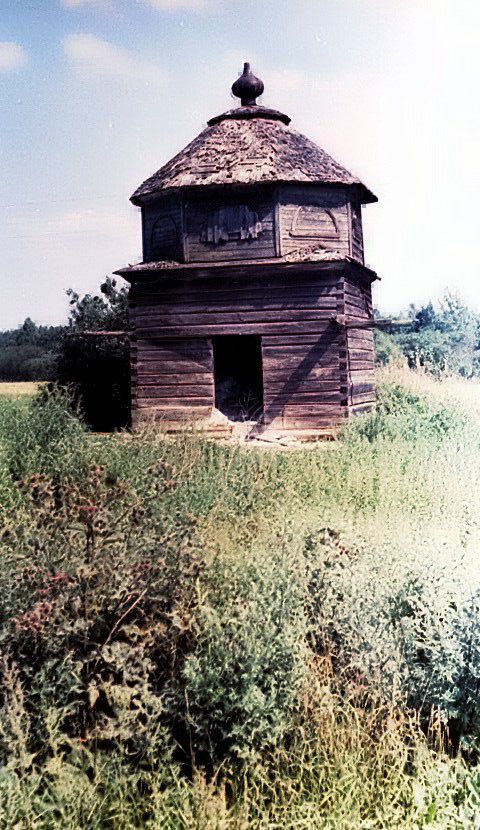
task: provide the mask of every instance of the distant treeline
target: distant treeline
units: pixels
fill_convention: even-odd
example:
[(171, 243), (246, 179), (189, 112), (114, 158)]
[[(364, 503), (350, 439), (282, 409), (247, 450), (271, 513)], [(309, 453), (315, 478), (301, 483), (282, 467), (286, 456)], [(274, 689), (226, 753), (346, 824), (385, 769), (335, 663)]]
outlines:
[(436, 308), (431, 302), (421, 308), (411, 305), (402, 326), (391, 325), (390, 332), (375, 330), (375, 342), (377, 361), (381, 363), (396, 361), (406, 361), (410, 368), (420, 368), (434, 375), (455, 374), (468, 378), (480, 377), (480, 315), (464, 304), (456, 294), (447, 291)]
[(66, 326), (38, 326), (28, 317), (21, 326), (13, 330), (0, 332), (0, 380), (7, 381), (52, 380), (56, 378), (58, 354), (60, 345)]

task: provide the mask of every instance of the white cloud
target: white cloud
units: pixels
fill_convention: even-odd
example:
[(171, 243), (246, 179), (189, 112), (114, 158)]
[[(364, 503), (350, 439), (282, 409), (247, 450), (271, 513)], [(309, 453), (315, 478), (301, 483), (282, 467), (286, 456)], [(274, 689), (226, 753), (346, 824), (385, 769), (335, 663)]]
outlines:
[(18, 69), (24, 66), (27, 61), (27, 56), (22, 46), (14, 42), (0, 42), (0, 71), (8, 71)]
[(66, 37), (62, 42), (65, 53), (72, 66), (80, 73), (89, 76), (103, 76), (121, 78), (128, 81), (137, 81), (154, 86), (162, 85), (165, 80), (165, 74), (158, 66), (137, 57), (127, 50), (121, 47), (87, 34), (74, 34)]
[(161, 11), (186, 11), (190, 10), (195, 11), (202, 11), (207, 9), (210, 5), (210, 0), (146, 0), (152, 7)]

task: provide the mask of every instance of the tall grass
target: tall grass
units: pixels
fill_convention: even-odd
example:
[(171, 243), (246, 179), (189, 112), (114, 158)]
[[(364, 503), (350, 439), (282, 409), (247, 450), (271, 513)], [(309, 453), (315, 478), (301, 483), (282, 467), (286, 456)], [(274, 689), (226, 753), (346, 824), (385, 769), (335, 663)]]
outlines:
[(217, 445), (189, 433), (173, 440), (148, 429), (129, 435), (89, 436), (60, 395), (0, 403), (0, 641), (3, 689), (0, 713), (0, 826), (43, 828), (265, 828), (476, 827), (480, 821), (477, 743), (480, 734), (479, 567), (480, 498), (474, 485), (480, 474), (480, 435), (474, 413), (396, 376), (381, 384), (378, 411), (349, 424), (337, 442), (286, 452)]

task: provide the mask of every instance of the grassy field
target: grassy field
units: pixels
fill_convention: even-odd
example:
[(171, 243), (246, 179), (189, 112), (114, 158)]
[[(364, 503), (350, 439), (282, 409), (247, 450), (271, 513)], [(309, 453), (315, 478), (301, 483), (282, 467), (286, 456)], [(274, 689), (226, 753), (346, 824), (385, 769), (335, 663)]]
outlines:
[(60, 397), (0, 401), (0, 633), (2, 697), (0, 711), (0, 824), (1, 828), (173, 829), (320, 828), (472, 828), (480, 826), (480, 768), (477, 763), (480, 722), (480, 471), (479, 385), (451, 380), (441, 382), (398, 370), (381, 374), (378, 411), (349, 424), (338, 442), (277, 453), (240, 446), (223, 446), (189, 435), (168, 440), (147, 428), (131, 437), (88, 435)]
[(30, 382), (26, 381), (22, 382), (8, 382), (4, 381), (0, 383), (0, 396), (5, 396), (14, 398), (26, 395), (32, 396), (36, 394), (41, 384), (37, 382)]

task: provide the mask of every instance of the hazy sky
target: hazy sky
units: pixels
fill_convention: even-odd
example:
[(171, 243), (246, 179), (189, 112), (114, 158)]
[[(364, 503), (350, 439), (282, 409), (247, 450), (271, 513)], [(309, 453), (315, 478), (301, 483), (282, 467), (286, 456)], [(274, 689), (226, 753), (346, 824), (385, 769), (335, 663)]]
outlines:
[(479, 309), (480, 73), (480, 0), (123, 0), (0, 0), (0, 245), (0, 328), (17, 325), (28, 315), (40, 322), (60, 322), (66, 315), (65, 289), (71, 286), (81, 292), (95, 290), (105, 275), (140, 256), (140, 215), (128, 200), (135, 187), (192, 139), (210, 117), (232, 106), (229, 89), (246, 59), (265, 83), (263, 104), (285, 110), (292, 118), (294, 127), (307, 134), (365, 182), (381, 200), (364, 211), (366, 261), (383, 277), (375, 292), (375, 303), (387, 312), (438, 297), (448, 285)]

